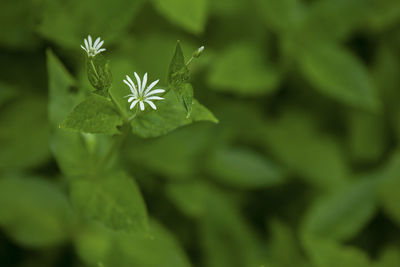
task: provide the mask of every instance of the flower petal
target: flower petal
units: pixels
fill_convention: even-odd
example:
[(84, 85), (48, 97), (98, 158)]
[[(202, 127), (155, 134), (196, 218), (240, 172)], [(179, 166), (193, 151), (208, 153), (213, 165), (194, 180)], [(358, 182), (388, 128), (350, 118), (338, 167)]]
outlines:
[(93, 48), (98, 49), (102, 48), (101, 47), (104, 43), (104, 41), (101, 41), (98, 45)]
[(137, 99), (133, 101), (130, 107), (130, 110), (132, 110), (136, 105), (139, 101), (138, 99)]
[(90, 48), (94, 47), (92, 45), (92, 39), (90, 35), (88, 35), (88, 40)]
[(144, 101), (147, 103), (155, 110), (157, 109), (156, 105), (151, 101), (147, 100)]
[(134, 74), (136, 78), (138, 87), (139, 96), (140, 94), (141, 96), (141, 80), (137, 73), (135, 71)]
[(144, 92), (144, 96), (146, 96), (146, 95), (159, 81), (160, 80), (155, 80), (157, 81), (152, 82)]
[(142, 94), (145, 88), (147, 83), (147, 73), (144, 74), (146, 75), (144, 75), (141, 89), (142, 93), (141, 91)]
[(137, 89), (134, 83), (131, 78), (127, 75), (126, 76), (127, 79), (131, 85), (131, 87), (135, 89), (135, 93), (137, 94)]
[(160, 93), (164, 93), (166, 91), (163, 89), (157, 89), (153, 90), (149, 92), (145, 95), (146, 97), (152, 95)]
[(93, 47), (95, 47), (96, 48), (98, 43), (100, 42), (100, 37), (98, 37), (95, 41), (93, 45)]
[(89, 51), (89, 47), (87, 39), (84, 39), (84, 41), (87, 52)]
[(87, 52), (87, 49), (82, 45), (81, 44), (81, 48)]
[(145, 107), (144, 108), (144, 104), (143, 101), (140, 101), (139, 103), (140, 105), (140, 109), (143, 111)]
[(128, 99), (128, 103), (129, 103), (136, 99), (137, 98), (133, 96)]
[(127, 80), (123, 80), (123, 81), (127, 86), (128, 84), (128, 88), (129, 87), (131, 91), (133, 96), (137, 96), (136, 88), (133, 87)]
[(97, 50), (97, 53), (100, 53), (107, 50), (104, 48), (100, 48), (102, 49)]
[(164, 98), (157, 96), (153, 96), (146, 98), (146, 100), (163, 100)]

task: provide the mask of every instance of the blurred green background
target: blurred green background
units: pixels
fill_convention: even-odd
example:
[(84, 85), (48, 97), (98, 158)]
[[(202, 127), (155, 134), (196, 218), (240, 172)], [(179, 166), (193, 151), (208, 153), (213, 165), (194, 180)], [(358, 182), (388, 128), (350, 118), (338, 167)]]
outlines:
[[(0, 0), (0, 266), (37, 267), (57, 266), (134, 267), (298, 267), (400, 267), (400, 154), (398, 148), (400, 135), (400, 0), (88, 0)], [(195, 123), (158, 138), (144, 139), (131, 135), (123, 145), (118, 163), (137, 181), (147, 207), (153, 231), (152, 237), (113, 231), (78, 214), (70, 203), (67, 176), (98, 167), (96, 159), (90, 157), (90, 144), (106, 142), (102, 136), (86, 136), (86, 148), (55, 141), (62, 132), (53, 130), (47, 109), (57, 109), (48, 93), (48, 87), (67, 80), (73, 94), (90, 88), (85, 71), (85, 52), (79, 47), (88, 34), (105, 40), (105, 56), (110, 60), (115, 86), (124, 86), (121, 79), (127, 74), (148, 72), (151, 80), (159, 79), (166, 86), (166, 74), (177, 40), (181, 41), (186, 58), (201, 45), (205, 45), (205, 53), (190, 66), (195, 97), (213, 112), (221, 123)]]

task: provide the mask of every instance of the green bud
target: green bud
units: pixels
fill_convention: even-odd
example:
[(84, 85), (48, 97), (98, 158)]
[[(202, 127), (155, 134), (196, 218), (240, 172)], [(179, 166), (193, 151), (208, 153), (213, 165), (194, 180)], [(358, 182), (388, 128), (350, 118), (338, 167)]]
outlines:
[(109, 65), (109, 61), (104, 58), (103, 56), (98, 54), (97, 56), (87, 58), (87, 72), (88, 78), (92, 86), (98, 91), (102, 93), (106, 93), (106, 91), (110, 88), (112, 81), (112, 76)]
[(205, 47), (203, 46), (202, 46), (196, 50), (193, 54), (192, 56), (195, 58), (198, 58), (203, 52)]

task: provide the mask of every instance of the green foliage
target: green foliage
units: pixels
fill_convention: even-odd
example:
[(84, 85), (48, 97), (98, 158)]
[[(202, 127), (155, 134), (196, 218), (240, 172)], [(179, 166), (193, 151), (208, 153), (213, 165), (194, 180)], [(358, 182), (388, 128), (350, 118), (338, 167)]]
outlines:
[(157, 110), (152, 110), (138, 114), (132, 122), (132, 132), (142, 137), (156, 137), (167, 133), (177, 128), (191, 123), (197, 121), (209, 121), (217, 123), (218, 121), (213, 114), (196, 100), (193, 101), (192, 108), (192, 112), (189, 118), (186, 117), (186, 111), (182, 104), (177, 99), (172, 90), (162, 97), (166, 98), (158, 105)]
[(101, 133), (109, 135), (117, 134), (119, 133), (118, 126), (122, 126), (123, 120), (119, 112), (110, 100), (102, 96), (93, 94), (77, 105), (61, 124), (59, 127), (87, 133)]
[(106, 95), (108, 90), (112, 83), (112, 77), (109, 61), (104, 58), (100, 53), (94, 57), (87, 57), (86, 62), (87, 72), (88, 78), (93, 87), (96, 88), (98, 93), (102, 95)]
[[(400, 0), (116, 0), (112, 1), (94, 0), (2, 0), (0, 7), (0, 266), (5, 267), (67, 266), (76, 267), (355, 267), (400, 267), (400, 217), (399, 178), (400, 104)], [(127, 95), (132, 92), (122, 80), (136, 72), (142, 77), (147, 72), (147, 84), (159, 80), (154, 89), (165, 89), (154, 102), (156, 111), (147, 103), (144, 110), (130, 107)], [(87, 35), (104, 40), (105, 51), (91, 58), (80, 47)]]
[(208, 0), (152, 0), (155, 7), (161, 14), (169, 19), (173, 23), (192, 33), (196, 34), (200, 34), (204, 29), (207, 17), (207, 10)]
[(238, 44), (226, 49), (212, 68), (209, 78), (209, 84), (217, 90), (231, 92), (240, 95), (248, 95), (252, 96), (262, 94), (271, 93), (275, 91), (279, 82), (279, 74), (272, 64), (265, 61), (260, 55), (262, 53), (260, 48), (251, 44)]
[(368, 178), (348, 187), (343, 190), (339, 190), (331, 195), (322, 198), (315, 201), (306, 215), (302, 228), (302, 234), (311, 237), (322, 237), (327, 239), (340, 240), (348, 240), (352, 238), (359, 232), (360, 232), (376, 211), (377, 207), (376, 189), (378, 184), (377, 178)]
[(33, 177), (2, 177), (0, 180), (0, 224), (16, 243), (33, 248), (50, 247), (61, 243), (68, 238), (73, 229), (73, 214), (66, 199), (64, 194), (54, 185), (45, 179), (31, 176)]
[(325, 43), (315, 44), (303, 50), (299, 59), (301, 68), (304, 74), (317, 90), (319, 90), (324, 94), (351, 106), (368, 109), (375, 110), (379, 107), (379, 101), (376, 96), (375, 88), (369, 77), (366, 69), (356, 57), (344, 48), (338, 46)]
[(246, 149), (238, 148), (223, 148), (218, 150), (212, 154), (209, 160), (209, 169), (211, 174), (213, 174), (218, 181), (241, 188), (254, 188), (265, 187), (282, 183), (284, 180), (284, 172), (277, 165), (260, 155)]
[(100, 221), (113, 229), (129, 231), (147, 231), (148, 227), (147, 214), (144, 202), (137, 186), (131, 178), (122, 172), (116, 172), (102, 177), (94, 177), (78, 178), (71, 182), (71, 200), (75, 207), (80, 210), (83, 216), (95, 219)]

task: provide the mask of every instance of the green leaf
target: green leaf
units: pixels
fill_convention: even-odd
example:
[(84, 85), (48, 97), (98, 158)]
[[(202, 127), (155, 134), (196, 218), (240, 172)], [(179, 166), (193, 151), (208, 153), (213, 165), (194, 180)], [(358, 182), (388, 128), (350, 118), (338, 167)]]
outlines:
[(120, 233), (95, 225), (86, 228), (85, 231), (81, 231), (75, 242), (77, 252), (81, 259), (89, 266), (97, 266), (100, 261), (105, 267), (120, 266), (160, 267), (165, 265), (177, 267), (190, 267), (191, 265), (185, 253), (171, 232), (155, 220), (151, 220), (150, 224), (151, 238), (148, 234), (142, 233)]
[[(370, 1), (367, 5), (365, 0), (337, 0), (333, 1), (329, 0), (320, 0), (322, 1), (317, 1), (311, 4), (306, 17), (303, 22), (302, 29), (298, 32), (305, 38), (319, 40), (323, 39), (337, 41), (344, 40), (350, 36), (350, 34), (360, 28), (365, 27), (365, 23), (368, 15), (371, 10), (370, 7)], [(340, 14), (340, 19), (338, 19), (338, 14)]]
[(284, 223), (278, 220), (274, 219), (269, 221), (269, 236), (268, 244), (267, 248), (268, 258), (270, 262), (275, 263), (271, 266), (287, 267), (299, 266), (309, 266), (305, 258), (299, 245), (295, 235), (294, 230)]
[(171, 91), (164, 95), (165, 99), (157, 103), (157, 110), (151, 110), (139, 113), (132, 122), (132, 132), (142, 137), (155, 137), (163, 135), (181, 126), (187, 125), (197, 121), (208, 121), (217, 123), (218, 121), (211, 112), (202, 105), (196, 100), (193, 101), (192, 108), (192, 113), (190, 118), (186, 118), (186, 112), (184, 108), (172, 91)]
[(215, 133), (213, 125), (207, 124), (197, 124), (190, 127), (180, 128), (167, 135), (156, 138), (147, 139), (137, 138), (129, 138), (124, 146), (124, 157), (128, 162), (127, 166), (131, 166), (134, 171), (136, 166), (147, 169), (152, 172), (163, 176), (172, 180), (182, 180), (191, 179), (200, 167), (198, 163), (204, 153), (209, 149)]
[(6, 103), (18, 95), (17, 91), (16, 90), (13, 86), (0, 82), (0, 107), (5, 103)]
[(375, 31), (382, 31), (386, 29), (395, 25), (399, 22), (400, 16), (400, 2), (396, 0), (373, 0), (369, 2), (370, 9), (368, 20), (370, 27)]
[(350, 175), (350, 171), (341, 148), (336, 139), (319, 131), (315, 124), (314, 118), (307, 114), (298, 110), (289, 110), (274, 120), (266, 120), (264, 127), (264, 139), (258, 138), (262, 143), (268, 153), (271, 153), (290, 170), (294, 171), (299, 177), (309, 184), (316, 187), (330, 191), (341, 187), (347, 184)]
[(365, 252), (359, 249), (354, 247), (341, 245), (337, 243), (331, 241), (323, 240), (319, 240), (310, 238), (305, 242), (306, 249), (315, 267), (334, 267), (338, 266), (345, 267), (372, 267), (372, 263)]
[(384, 175), (385, 179), (383, 183), (381, 184), (380, 189), (380, 195), (379, 193), (381, 204), (382, 202), (383, 209), (388, 216), (398, 225), (400, 225), (400, 207), (399, 203), (400, 199), (399, 189), (400, 183), (400, 178), (399, 174), (400, 170), (400, 153), (396, 152), (392, 157), (387, 165), (384, 170)]
[(46, 99), (36, 96), (27, 95), (9, 103), (0, 109), (0, 170), (20, 170), (35, 167), (47, 161), (50, 157), (50, 151), (48, 146), (49, 132), (49, 126), (47, 121), (46, 104)]
[(181, 90), (180, 86), (188, 81), (190, 77), (190, 74), (188, 69), (186, 65), (182, 49), (179, 40), (176, 45), (176, 48), (172, 59), (171, 60), (168, 71), (168, 85), (172, 87), (172, 89), (178, 92)]
[(75, 79), (71, 76), (63, 65), (61, 61), (57, 58), (51, 50), (46, 50), (47, 60), (48, 82), (49, 92), (48, 111), (49, 115), (49, 119), (51, 124), (53, 128), (57, 128), (67, 115), (72, 111), (73, 107), (77, 105), (83, 98), (82, 93), (76, 89), (76, 83)]
[(279, 82), (279, 74), (274, 66), (267, 61), (263, 60), (264, 56), (264, 53), (262, 49), (252, 44), (237, 44), (228, 48), (222, 52), (214, 64), (211, 68), (208, 78), (208, 83), (213, 89), (224, 92), (228, 92), (236, 94), (240, 96), (252, 96), (264, 94), (270, 94), (276, 90)]
[(199, 34), (203, 32), (205, 25), (207, 17), (208, 6), (208, 0), (152, 0), (154, 7), (172, 23), (177, 25), (190, 32), (194, 34)]
[(386, 126), (382, 115), (372, 114), (371, 113), (355, 111), (348, 116), (348, 128), (349, 134), (348, 139), (350, 154), (355, 162), (366, 162), (366, 163), (378, 161), (385, 152), (387, 147), (387, 135)]
[(359, 59), (350, 52), (342, 47), (336, 45), (325, 43), (319, 43), (317, 42), (309, 46), (300, 53), (299, 61), (301, 69), (305, 76), (315, 88), (323, 94), (329, 97), (337, 100), (343, 103), (356, 107), (372, 110), (377, 110), (380, 106), (379, 101), (376, 95), (375, 88), (369, 76), (367, 69), (359, 60)]
[(104, 58), (100, 53), (94, 57), (87, 57), (86, 61), (87, 75), (89, 80), (93, 87), (97, 89), (96, 93), (97, 91), (101, 95), (106, 96), (108, 92), (107, 91), (110, 87), (112, 83), (112, 75), (110, 70), (109, 61)]
[(253, 266), (262, 266), (265, 262), (265, 249), (245, 219), (241, 214), (236, 206), (234, 201), (218, 190), (212, 187), (208, 187), (205, 199), (205, 207), (200, 226), (200, 233), (201, 243), (205, 260), (205, 265), (211, 267), (230, 267)]
[(79, 46), (88, 34), (97, 34), (91, 37), (101, 36), (105, 41), (106, 46), (120, 39), (121, 35), (123, 35), (140, 9), (144, 1), (140, 0), (115, 0), (112, 5), (106, 2), (95, 0), (88, 0), (83, 2), (78, 0), (72, 0), (67, 3), (61, 0), (45, 0), (42, 4), (41, 16), (38, 27), (38, 32), (45, 38), (55, 42), (59, 45), (65, 48), (71, 48), (82, 53), (85, 53)]
[(123, 125), (123, 120), (113, 103), (108, 99), (99, 95), (93, 94), (77, 105), (74, 109), (61, 124), (59, 127), (87, 133), (101, 133), (111, 135), (120, 133), (117, 127)]
[(182, 213), (190, 217), (198, 218), (204, 215), (207, 195), (208, 185), (201, 181), (196, 180), (194, 181), (185, 182), (177, 183), (169, 183), (166, 188), (167, 196)]
[(94, 177), (78, 178), (72, 181), (70, 191), (72, 204), (85, 216), (91, 219), (100, 221), (106, 226), (116, 230), (133, 231), (147, 231), (148, 227), (147, 214), (145, 205), (139, 190), (133, 179), (122, 172), (117, 172), (114, 174), (109, 174), (104, 177)]
[(310, 208), (306, 215), (301, 228), (302, 234), (306, 236), (330, 239), (344, 241), (349, 240), (359, 233), (374, 215), (377, 210), (377, 187), (380, 180), (374, 177), (370, 178), (369, 177), (361, 180), (348, 187), (316, 200)]
[(297, 28), (303, 17), (303, 12), (301, 4), (301, 1), (297, 0), (257, 0), (257, 4), (258, 10), (266, 24), (270, 28), (278, 32), (279, 33), (283, 33), (288, 31), (292, 31)]
[(178, 40), (176, 47), (174, 55), (170, 63), (168, 71), (168, 76), (167, 76), (169, 88), (173, 90), (176, 95), (185, 108), (187, 112), (187, 117), (189, 117), (192, 111), (193, 93), (193, 88), (188, 82), (190, 78), (190, 73), (188, 68), (186, 65), (181, 46)]
[(280, 167), (261, 155), (248, 149), (231, 147), (229, 148), (225, 148), (219, 149), (210, 156), (208, 165), (209, 172), (213, 175), (215, 179), (225, 184), (243, 188), (261, 188), (281, 184), (284, 180), (284, 175), (283, 171)]
[(67, 199), (59, 189), (47, 180), (39, 177), (6, 177), (0, 179), (0, 224), (7, 234), (20, 245), (34, 248), (49, 247), (57, 245), (67, 240), (72, 233), (73, 221), (72, 213), (69, 206)]
[(400, 251), (399, 247), (391, 246), (386, 248), (382, 251), (382, 252), (374, 266), (375, 267), (395, 267), (400, 266)]

